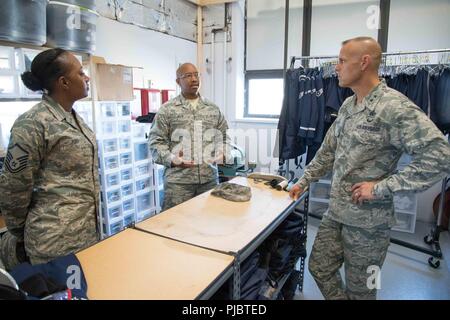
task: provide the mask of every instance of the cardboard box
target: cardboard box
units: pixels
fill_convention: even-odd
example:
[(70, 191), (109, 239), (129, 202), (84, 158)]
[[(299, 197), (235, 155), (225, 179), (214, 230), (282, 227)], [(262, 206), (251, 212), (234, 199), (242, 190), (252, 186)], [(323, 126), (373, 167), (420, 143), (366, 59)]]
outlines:
[(92, 63), (97, 64), (106, 64), (106, 60), (102, 57), (98, 56), (92, 56), (91, 59)]
[(105, 64), (101, 63), (96, 65), (96, 79), (97, 99), (100, 101), (131, 101), (134, 99), (133, 94), (133, 82), (132, 67), (130, 67), (119, 65)]

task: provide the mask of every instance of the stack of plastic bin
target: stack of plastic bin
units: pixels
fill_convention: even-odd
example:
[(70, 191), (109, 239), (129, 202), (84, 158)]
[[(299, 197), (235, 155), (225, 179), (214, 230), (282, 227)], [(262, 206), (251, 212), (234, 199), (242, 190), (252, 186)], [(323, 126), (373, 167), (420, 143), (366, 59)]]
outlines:
[(134, 179), (133, 170), (133, 157), (132, 142), (131, 113), (130, 102), (117, 102), (118, 131), (119, 161), (121, 188), (123, 223), (124, 227), (134, 223), (136, 220), (133, 179)]
[(155, 167), (155, 172), (158, 173), (154, 176), (158, 179), (156, 180), (155, 181), (155, 185), (158, 186), (158, 193), (159, 201), (159, 205), (162, 206), (164, 199), (164, 175), (165, 167), (161, 165), (156, 164)]
[(136, 221), (139, 222), (154, 215), (160, 211), (159, 199), (158, 180), (156, 169), (156, 167), (151, 158), (148, 147), (147, 133), (149, 132), (150, 128), (149, 124), (141, 123), (132, 123), (133, 133), (133, 142), (134, 162), (133, 166), (136, 196), (135, 209), (136, 207)]
[[(130, 102), (101, 101), (95, 103), (95, 113), (96, 133), (99, 151), (99, 168), (101, 187), (101, 208), (100, 221), (102, 233), (102, 238), (113, 235), (128, 226), (136, 222), (141, 221), (161, 211), (158, 193), (158, 176), (148, 149), (148, 133), (151, 125), (138, 123), (131, 120)], [(79, 108), (81, 113), (86, 113), (80, 104)]]
[(134, 201), (133, 158), (131, 132), (130, 103), (126, 102), (96, 102), (97, 137), (99, 153), (101, 192), (101, 207), (102, 237), (109, 236), (118, 232), (131, 223), (135, 221)]

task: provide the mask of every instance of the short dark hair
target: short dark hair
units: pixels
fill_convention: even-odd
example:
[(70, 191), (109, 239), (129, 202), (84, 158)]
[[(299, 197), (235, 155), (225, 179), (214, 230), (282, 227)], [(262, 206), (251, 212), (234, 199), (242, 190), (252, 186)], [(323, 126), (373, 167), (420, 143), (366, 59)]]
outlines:
[(193, 63), (187, 62), (182, 64), (177, 68), (176, 73), (176, 75), (177, 79), (181, 77), (182, 75), (182, 73), (181, 72), (183, 68), (187, 65), (191, 65), (195, 67), (196, 69), (196, 67)]
[(343, 46), (350, 42), (361, 42), (368, 41), (372, 43), (376, 46), (377, 49), (372, 52), (371, 56), (374, 62), (376, 68), (378, 69), (381, 63), (382, 59), (382, 49), (380, 45), (374, 38), (366, 36), (359, 36), (361, 37), (357, 37), (343, 41), (342, 44)]
[(342, 42), (342, 45), (344, 45), (350, 42), (357, 41), (355, 42), (370, 41), (377, 41), (371, 37), (365, 36), (359, 36), (354, 38), (348, 39)]
[(67, 69), (60, 57), (68, 52), (66, 50), (59, 48), (53, 48), (40, 53), (32, 60), (30, 71), (24, 72), (21, 76), (22, 81), (26, 87), (33, 91), (45, 91), (51, 92), (55, 81), (60, 77), (66, 73)]

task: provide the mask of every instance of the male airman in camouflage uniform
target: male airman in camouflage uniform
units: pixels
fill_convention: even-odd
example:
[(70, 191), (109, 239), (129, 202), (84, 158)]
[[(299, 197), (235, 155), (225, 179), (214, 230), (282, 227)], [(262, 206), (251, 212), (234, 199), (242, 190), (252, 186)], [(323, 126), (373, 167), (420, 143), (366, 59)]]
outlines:
[(2, 237), (1, 259), (9, 269), (19, 262), (17, 259), (24, 245), (26, 255), (32, 264), (48, 262), (54, 258), (72, 253), (95, 243), (98, 239), (96, 220), (99, 197), (98, 166), (97, 147), (94, 134), (74, 110), (67, 112), (48, 95), (44, 95), (42, 101), (17, 119), (13, 126), (4, 167), (0, 177), (0, 208), (5, 217), (8, 233)]
[[(335, 121), (329, 130), (316, 156), (306, 168), (303, 176), (291, 192), (291, 196), (296, 198), (307, 186), (329, 172), (333, 171), (329, 208), (322, 221), (315, 240), (309, 262), (309, 269), (320, 289), (326, 299), (376, 299), (376, 279), (386, 256), (390, 240), (390, 229), (395, 223), (393, 201), (393, 195), (402, 192), (416, 192), (425, 190), (437, 182), (450, 172), (450, 147), (444, 136), (422, 111), (402, 94), (386, 86), (385, 80), (379, 81), (378, 70), (381, 59), (381, 48), (373, 38), (360, 37), (343, 42), (336, 69), (341, 87), (351, 87), (355, 94), (344, 102)], [(398, 160), (404, 152), (413, 156), (412, 162), (400, 172), (395, 172)], [(339, 272), (343, 263), (345, 267), (345, 288)]]
[[(222, 163), (224, 156), (229, 154), (229, 138), (226, 132), (228, 126), (225, 117), (216, 105), (198, 94), (200, 83), (199, 74), (196, 67), (188, 62), (177, 68), (177, 83), (181, 86), (182, 93), (162, 106), (156, 116), (151, 128), (149, 138), (149, 147), (155, 162), (165, 166), (164, 180), (164, 199), (163, 210), (167, 209), (186, 201), (197, 195), (212, 189), (218, 182), (217, 163)], [(229, 162), (229, 156), (224, 160)]]

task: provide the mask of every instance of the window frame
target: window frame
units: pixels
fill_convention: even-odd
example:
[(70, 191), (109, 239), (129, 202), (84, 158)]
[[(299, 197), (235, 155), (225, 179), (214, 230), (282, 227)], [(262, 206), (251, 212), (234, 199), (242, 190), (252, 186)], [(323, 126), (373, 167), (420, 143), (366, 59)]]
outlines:
[(283, 73), (283, 69), (274, 69), (270, 70), (247, 70), (245, 73), (245, 84), (244, 119), (252, 118), (263, 119), (279, 119), (280, 115), (263, 114), (259, 114), (249, 113), (249, 81), (256, 79), (280, 79), (284, 81)]

